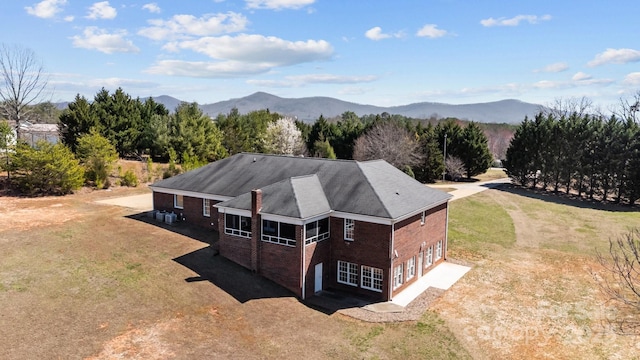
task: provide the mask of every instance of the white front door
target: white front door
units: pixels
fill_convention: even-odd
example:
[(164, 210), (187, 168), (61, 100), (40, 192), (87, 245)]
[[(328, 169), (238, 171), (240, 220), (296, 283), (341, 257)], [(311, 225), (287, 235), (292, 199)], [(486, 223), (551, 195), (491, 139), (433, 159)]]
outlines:
[(420, 252), (418, 256), (418, 276), (421, 277), (422, 277), (423, 273), (423, 252)]
[(317, 293), (321, 291), (322, 291), (323, 263), (318, 263), (320, 264), (315, 265), (315, 281), (314, 292)]

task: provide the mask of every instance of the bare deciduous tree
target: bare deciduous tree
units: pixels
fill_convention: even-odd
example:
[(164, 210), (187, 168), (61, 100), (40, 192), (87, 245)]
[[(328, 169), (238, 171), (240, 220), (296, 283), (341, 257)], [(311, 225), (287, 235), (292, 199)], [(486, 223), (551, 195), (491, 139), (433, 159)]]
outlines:
[(620, 98), (618, 107), (612, 111), (616, 116), (620, 118), (625, 120), (629, 119), (637, 123), (640, 118), (640, 91), (637, 91), (634, 95), (629, 98)]
[(0, 95), (1, 107), (8, 120), (15, 122), (17, 139), (19, 137), (20, 125), (20, 121), (24, 119), (29, 105), (40, 101), (45, 89), (47, 85), (47, 81), (42, 64), (32, 50), (18, 46), (10, 46), (3, 44), (0, 47), (0, 74), (1, 78), (0, 87)]
[(543, 114), (547, 115), (551, 114), (558, 118), (571, 116), (574, 113), (581, 117), (591, 113), (599, 113), (600, 111), (595, 108), (591, 99), (584, 97), (557, 98), (550, 104), (540, 109)]
[(445, 161), (445, 168), (446, 172), (452, 180), (456, 181), (461, 178), (462, 178), (465, 173), (465, 169), (464, 162), (460, 158), (453, 156), (447, 156), (447, 158)]
[(353, 157), (355, 160), (362, 161), (378, 159), (383, 159), (397, 168), (403, 170), (408, 166), (413, 167), (419, 164), (422, 160), (424, 156), (421, 150), (419, 142), (404, 128), (392, 122), (383, 122), (376, 125), (357, 139), (354, 146)]
[(592, 275), (607, 298), (615, 305), (616, 313), (607, 319), (614, 330), (619, 333), (640, 335), (640, 229), (635, 229), (616, 239), (609, 239), (609, 249), (607, 254), (597, 253), (597, 260), (601, 266), (601, 270), (591, 270)]

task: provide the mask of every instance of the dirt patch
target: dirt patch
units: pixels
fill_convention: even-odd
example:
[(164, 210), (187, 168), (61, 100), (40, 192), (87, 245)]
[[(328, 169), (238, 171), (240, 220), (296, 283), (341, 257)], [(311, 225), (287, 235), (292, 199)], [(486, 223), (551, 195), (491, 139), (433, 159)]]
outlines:
[(78, 218), (79, 214), (76, 208), (75, 208), (67, 202), (59, 199), (50, 197), (25, 199), (4, 197), (0, 199), (0, 228), (3, 231), (24, 231), (32, 228), (65, 223), (66, 222)]

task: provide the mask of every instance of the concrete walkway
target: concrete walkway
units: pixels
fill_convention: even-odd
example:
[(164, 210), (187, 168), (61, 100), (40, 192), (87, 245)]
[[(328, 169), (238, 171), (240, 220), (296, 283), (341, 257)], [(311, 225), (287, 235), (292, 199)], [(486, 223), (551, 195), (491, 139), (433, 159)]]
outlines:
[(400, 306), (405, 307), (412, 301), (424, 292), (427, 288), (432, 287), (444, 290), (448, 289), (470, 270), (470, 267), (447, 262), (443, 262), (431, 270), (392, 299), (392, 303)]
[(148, 211), (153, 210), (153, 204), (152, 193), (136, 195), (108, 199), (96, 201), (96, 203), (119, 206), (141, 211)]
[(438, 184), (434, 184), (426, 185), (434, 189), (443, 188), (449, 189), (452, 188), (456, 189), (448, 193), (454, 196), (451, 201), (455, 200), (472, 195), (503, 184), (510, 184), (510, 178), (503, 178), (501, 179), (493, 180), (489, 181), (472, 183), (456, 183)]

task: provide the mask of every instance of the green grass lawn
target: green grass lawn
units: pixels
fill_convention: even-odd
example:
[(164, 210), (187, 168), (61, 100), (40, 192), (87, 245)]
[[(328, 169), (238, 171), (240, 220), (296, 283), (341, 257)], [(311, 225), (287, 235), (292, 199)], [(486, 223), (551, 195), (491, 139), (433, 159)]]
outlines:
[(497, 246), (505, 248), (511, 246), (516, 240), (513, 222), (506, 210), (489, 195), (481, 193), (474, 196), (463, 198), (450, 203), (449, 222), (449, 246), (450, 256), (455, 257), (459, 254), (465, 253), (477, 257), (483, 257)]

